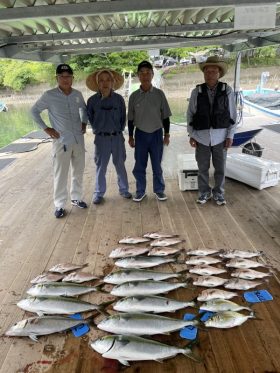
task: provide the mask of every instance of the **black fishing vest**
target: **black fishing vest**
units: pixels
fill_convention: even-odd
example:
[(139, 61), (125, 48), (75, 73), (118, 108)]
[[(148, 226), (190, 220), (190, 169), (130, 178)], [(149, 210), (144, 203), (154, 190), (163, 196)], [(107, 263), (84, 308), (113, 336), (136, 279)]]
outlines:
[(227, 85), (226, 83), (218, 82), (215, 95), (213, 104), (212, 113), (207, 90), (207, 85), (204, 83), (200, 85), (197, 85), (199, 91), (197, 98), (197, 110), (193, 117), (192, 123), (189, 124), (196, 130), (202, 130), (211, 128), (211, 127), (216, 129), (221, 128), (227, 128), (234, 123), (230, 116), (229, 106), (229, 102), (226, 90)]

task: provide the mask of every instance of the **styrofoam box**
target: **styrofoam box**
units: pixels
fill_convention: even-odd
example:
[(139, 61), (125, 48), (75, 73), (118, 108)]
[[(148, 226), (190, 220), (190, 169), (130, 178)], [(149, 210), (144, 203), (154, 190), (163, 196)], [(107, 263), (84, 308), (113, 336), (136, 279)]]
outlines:
[(269, 160), (262, 159), (251, 155), (241, 154), (228, 154), (226, 164), (226, 176), (231, 178), (242, 182), (260, 190), (264, 188), (273, 186), (277, 185), (280, 179), (280, 163)]
[(193, 154), (180, 154), (177, 156), (178, 166), (178, 173), (179, 189), (183, 191), (188, 190), (197, 190), (198, 188), (198, 168), (197, 163), (195, 159), (195, 155)]

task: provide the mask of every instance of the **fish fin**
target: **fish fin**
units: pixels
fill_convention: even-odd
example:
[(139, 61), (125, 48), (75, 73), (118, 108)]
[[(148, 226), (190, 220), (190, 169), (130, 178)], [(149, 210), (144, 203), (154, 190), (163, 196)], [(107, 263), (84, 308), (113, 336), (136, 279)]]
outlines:
[(31, 333), (29, 336), (29, 338), (35, 342), (38, 342), (38, 338), (36, 334)]
[(120, 360), (119, 358), (119, 362), (124, 365), (126, 366), (130, 366), (129, 362), (126, 360), (122, 360), (124, 359)]

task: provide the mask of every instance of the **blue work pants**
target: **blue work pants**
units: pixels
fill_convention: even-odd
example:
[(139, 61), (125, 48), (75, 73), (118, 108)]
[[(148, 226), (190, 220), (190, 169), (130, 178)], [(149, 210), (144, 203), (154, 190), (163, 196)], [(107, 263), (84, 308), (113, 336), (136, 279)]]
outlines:
[(148, 160), (149, 154), (151, 162), (153, 174), (153, 189), (154, 193), (163, 193), (165, 189), (165, 186), (161, 164), (163, 152), (163, 136), (162, 129), (157, 130), (152, 133), (147, 133), (140, 130), (136, 128), (135, 135), (135, 165), (133, 170), (133, 174), (136, 180), (136, 194), (140, 194), (145, 193), (146, 189), (146, 171)]

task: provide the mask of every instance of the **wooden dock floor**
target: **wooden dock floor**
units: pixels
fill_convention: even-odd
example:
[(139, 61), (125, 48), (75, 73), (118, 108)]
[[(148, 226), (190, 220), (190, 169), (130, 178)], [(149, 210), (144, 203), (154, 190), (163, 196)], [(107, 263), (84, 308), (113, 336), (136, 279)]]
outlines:
[[(86, 211), (67, 205), (67, 217), (58, 220), (54, 218), (52, 198), (51, 143), (41, 144), (36, 151), (13, 155), (17, 159), (1, 171), (0, 206), (0, 329), (1, 335), (14, 323), (32, 315), (17, 308), (16, 303), (25, 296), (25, 292), (30, 286), (30, 280), (56, 263), (63, 262), (88, 263), (88, 269), (100, 277), (114, 269), (114, 262), (107, 257), (120, 238), (127, 235), (141, 235), (147, 232), (159, 230), (178, 233), (185, 240), (184, 247), (189, 248), (208, 247), (250, 250), (263, 250), (269, 263), (274, 269), (274, 275), (257, 289), (267, 289), (275, 297), (273, 301), (252, 305), (257, 317), (236, 328), (225, 330), (217, 329), (199, 330), (199, 344), (192, 349), (204, 361), (199, 364), (181, 355), (163, 362), (134, 362), (127, 368), (121, 368), (128, 373), (183, 373), (187, 372), (198, 373), (269, 373), (280, 373), (280, 287), (279, 280), (280, 260), (280, 185), (260, 191), (230, 179), (226, 182), (227, 206), (219, 207), (212, 202), (200, 207), (195, 202), (196, 192), (181, 192), (178, 187), (176, 158), (178, 153), (191, 152), (184, 127), (173, 127), (170, 147), (165, 150), (163, 165), (165, 170), (167, 202), (158, 202), (152, 194), (150, 165), (148, 171), (148, 197), (139, 204), (123, 199), (118, 195), (115, 172), (111, 164), (107, 174), (108, 188), (104, 204), (97, 206), (91, 204)], [(40, 337), (38, 344), (27, 338), (0, 337), (0, 373), (81, 373), (118, 372), (120, 368), (114, 361), (105, 360), (90, 348), (89, 342), (104, 333), (92, 327), (89, 333), (81, 338), (76, 338), (70, 333)], [(257, 137), (265, 148), (263, 157), (280, 161), (280, 134), (266, 129)], [(91, 202), (94, 176), (92, 135), (89, 130), (86, 139), (87, 156), (84, 182), (86, 202)], [(186, 300), (192, 300), (201, 288), (175, 290), (170, 296)], [(177, 332), (157, 339), (180, 347), (185, 343)], [(131, 172), (133, 165), (133, 151), (127, 147), (128, 158), (127, 165), (131, 190), (134, 193), (135, 183)], [(82, 299), (97, 303), (112, 299), (111, 295), (95, 293)], [(255, 125), (255, 118), (251, 116), (246, 119), (246, 125)], [(173, 271), (184, 268), (184, 265), (171, 265)], [(186, 310), (176, 313), (176, 317), (182, 317)], [(170, 266), (160, 267), (170, 272)], [(243, 303), (241, 296), (236, 302)], [(189, 308), (187, 312), (198, 312)], [(234, 153), (241, 149), (232, 149)], [(96, 321), (103, 317), (97, 316)]]

